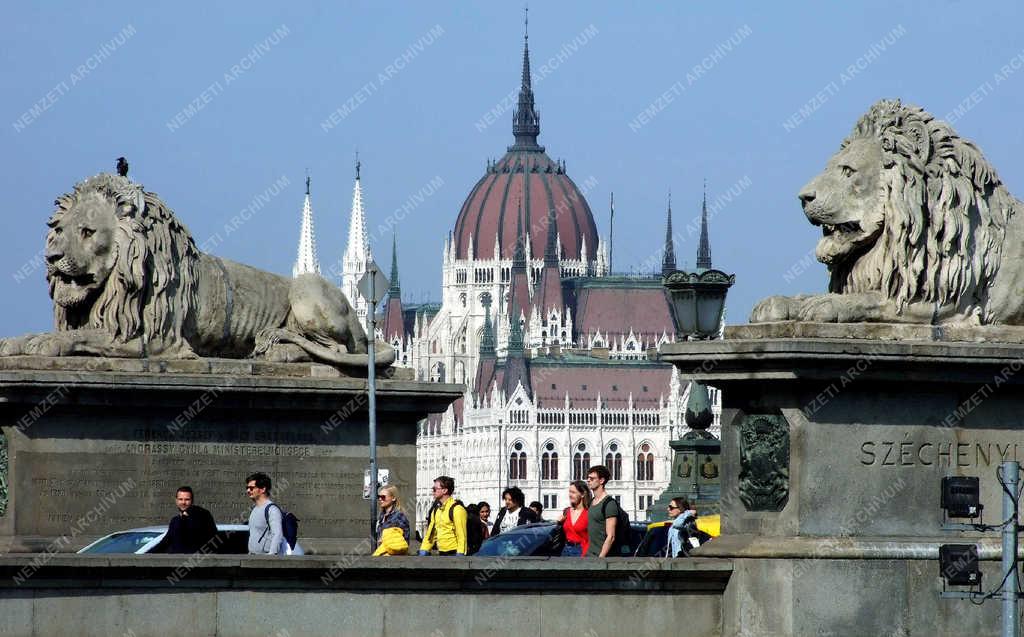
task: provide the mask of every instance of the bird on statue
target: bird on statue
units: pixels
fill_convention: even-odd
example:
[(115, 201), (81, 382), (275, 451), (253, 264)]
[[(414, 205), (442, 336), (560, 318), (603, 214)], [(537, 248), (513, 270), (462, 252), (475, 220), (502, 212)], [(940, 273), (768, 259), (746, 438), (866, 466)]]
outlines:
[(116, 168), (118, 175), (122, 177), (127, 177), (129, 165), (126, 159), (122, 156), (117, 159)]

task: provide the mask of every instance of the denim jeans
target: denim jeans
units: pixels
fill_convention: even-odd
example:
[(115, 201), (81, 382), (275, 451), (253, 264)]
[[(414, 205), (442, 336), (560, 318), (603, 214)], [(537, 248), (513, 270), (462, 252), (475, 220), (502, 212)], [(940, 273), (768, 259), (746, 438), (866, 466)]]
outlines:
[(560, 556), (567, 557), (582, 557), (582, 546), (579, 544), (572, 544), (566, 543)]

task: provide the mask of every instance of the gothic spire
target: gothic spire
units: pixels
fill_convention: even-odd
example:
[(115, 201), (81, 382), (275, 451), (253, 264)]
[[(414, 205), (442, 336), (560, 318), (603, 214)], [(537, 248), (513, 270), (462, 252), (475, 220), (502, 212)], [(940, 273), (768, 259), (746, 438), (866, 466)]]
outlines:
[(521, 85), (518, 99), (518, 103), (513, 115), (513, 131), (515, 139), (514, 145), (509, 147), (509, 150), (523, 150), (544, 151), (543, 147), (538, 145), (537, 140), (540, 131), (539, 124), (540, 117), (535, 107), (531, 76), (528, 43), (528, 8), (526, 15), (524, 29), (524, 46)]
[(516, 242), (514, 251), (512, 268), (520, 267), (525, 269), (526, 265), (525, 247), (526, 239), (523, 233), (523, 227), (522, 218), (523, 212), (521, 199), (520, 199), (518, 208), (517, 221)]
[(317, 254), (310, 193), (310, 178), (307, 172), (306, 185), (306, 190), (303, 207), (297, 259), (293, 267), (293, 276), (306, 273), (320, 273), (320, 269)]
[(708, 230), (708, 218), (706, 200), (706, 181), (705, 179), (702, 209), (702, 214), (701, 229), (696, 264), (697, 270), (707, 270), (712, 268), (711, 254)]
[(390, 281), (389, 296), (392, 298), (400, 298), (401, 294), (398, 265), (397, 252), (397, 232), (393, 232), (393, 248)]
[(608, 253), (608, 262), (607, 266), (609, 275), (613, 272), (613, 263), (612, 256), (613, 258), (614, 220), (614, 193), (612, 192), (610, 196), (610, 225)]
[(348, 236), (346, 248), (342, 260), (342, 291), (356, 310), (360, 320), (365, 320), (367, 309), (366, 301), (358, 291), (358, 283), (366, 270), (366, 264), (372, 257), (368, 242), (360, 174), (360, 163), (357, 159), (356, 166), (356, 177), (354, 183)]
[(544, 261), (545, 266), (553, 266), (558, 267), (559, 263), (559, 255), (556, 214), (554, 208), (549, 208), (548, 217), (547, 239), (545, 248)]
[(492, 298), (490, 293), (486, 292), (481, 295), (481, 303), (484, 307), (485, 311), (483, 330), (481, 338), (480, 349), (481, 357), (488, 355), (493, 357), (496, 351), (494, 330), (493, 327), (490, 310), (492, 303)]
[(672, 225), (671, 194), (669, 191), (665, 241), (662, 268), (662, 276), (666, 276), (677, 269), (674, 251), (674, 247)]

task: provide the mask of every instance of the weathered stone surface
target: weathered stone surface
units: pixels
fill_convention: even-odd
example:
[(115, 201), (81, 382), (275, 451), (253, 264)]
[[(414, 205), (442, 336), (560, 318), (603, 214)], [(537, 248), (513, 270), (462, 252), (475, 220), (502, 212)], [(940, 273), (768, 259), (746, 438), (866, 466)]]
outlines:
[(821, 173), (804, 186), (799, 195), (808, 221), (824, 229), (815, 256), (830, 269), (829, 294), (768, 297), (754, 308), (750, 322), (793, 320), (819, 322), (857, 323), (865, 321), (928, 324), (1024, 324), (1024, 299), (1019, 291), (1024, 281), (1024, 221), (1021, 203), (1012, 196), (980, 151), (953, 131), (949, 124), (916, 107), (882, 99), (869, 109)]
[(725, 339), (730, 340), (759, 339), (850, 339), (883, 341), (898, 340), (914, 341), (1024, 344), (1024, 327), (1003, 325), (968, 326), (962, 325), (931, 325), (888, 323), (867, 323), (845, 324), (807, 322), (803, 321), (781, 321), (777, 322), (732, 325), (725, 327)]
[[(344, 293), (315, 273), (289, 278), (201, 253), (185, 227), (159, 197), (124, 177), (101, 173), (76, 185), (74, 191), (58, 198), (46, 242), (47, 279), (54, 304), (55, 332), (0, 340), (0, 355), (87, 356), (166, 359), (160, 366), (183, 372), (202, 373), (208, 365), (195, 356), (257, 357), (272, 361), (312, 360), (347, 369), (365, 368), (369, 362), (367, 335)], [(387, 368), (395, 359), (390, 345), (377, 343), (374, 365)]]
[[(977, 532), (942, 532), (943, 513), (939, 506), (941, 477), (949, 475), (979, 476), (986, 523), (997, 524), (1003, 520), (996, 468), (1001, 460), (1024, 460), (1024, 345), (992, 342), (769, 337), (674, 344), (662, 348), (661, 357), (676, 364), (684, 378), (695, 378), (722, 390), (722, 537), (698, 549), (697, 555), (732, 559), (735, 569), (725, 596), (725, 635), (764, 634), (780, 635), (949, 634), (998, 635), (998, 612), (950, 600), (937, 601), (941, 586), (937, 556), (939, 543), (980, 543), (987, 591), (1000, 581), (998, 540), (982, 540)], [(789, 497), (780, 511), (751, 511), (742, 498), (741, 424), (768, 413), (788, 422), (790, 437)]]
[[(344, 557), (336, 561), (315, 556), (257, 559), (210, 555), (181, 579), (168, 579), (184, 559), (180, 556), (61, 556), (61, 566), (47, 562), (18, 585), (13, 580), (32, 559), (0, 556), (0, 626), (10, 635), (126, 634), (132, 629), (139, 637), (188, 634), (271, 635), (284, 628), (292, 635), (402, 636), (416, 634), (475, 637), (479, 635), (523, 635), (523, 620), (537, 626), (536, 634), (680, 634), (680, 621), (685, 622), (685, 635), (714, 637), (722, 634), (722, 595), (732, 570), (728, 560), (683, 560), (615, 559), (606, 561), (569, 559), (405, 558)], [(86, 618), (94, 620), (94, 632), (77, 629)]]
[[(363, 471), (368, 462), (366, 380), (357, 378), (316, 376), (311, 363), (274, 364), (281, 375), (239, 374), (228, 376), (214, 372), (214, 361), (171, 361), (159, 371), (124, 373), (140, 361), (95, 359), (63, 359), (56, 367), (49, 358), (0, 358), (0, 429), (9, 447), (7, 512), (0, 516), (0, 545), (11, 550), (74, 550), (106, 532), (167, 522), (173, 512), (173, 490), (184, 483), (195, 488), (197, 503), (209, 508), (219, 522), (245, 522), (250, 504), (243, 491), (245, 476), (262, 469), (274, 479), (273, 497), (302, 520), (302, 544), (312, 551), (337, 551), (357, 545), (367, 532), (369, 508), (362, 496)], [(415, 489), (415, 424), (430, 411), (441, 411), (463, 391), (461, 386), (383, 379), (377, 384), (379, 466), (390, 469), (393, 483), (407, 493)], [(110, 371), (91, 371), (93, 361)]]

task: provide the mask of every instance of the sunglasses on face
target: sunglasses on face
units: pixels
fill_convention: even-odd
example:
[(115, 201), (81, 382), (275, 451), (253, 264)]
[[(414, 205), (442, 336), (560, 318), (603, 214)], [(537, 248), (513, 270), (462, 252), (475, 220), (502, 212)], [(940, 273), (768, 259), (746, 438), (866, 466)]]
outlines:
[(672, 505), (668, 505), (668, 510), (679, 510), (680, 508), (680, 507)]
[(378, 495), (378, 499), (380, 500), (384, 500), (387, 499), (388, 496), (384, 495)]

